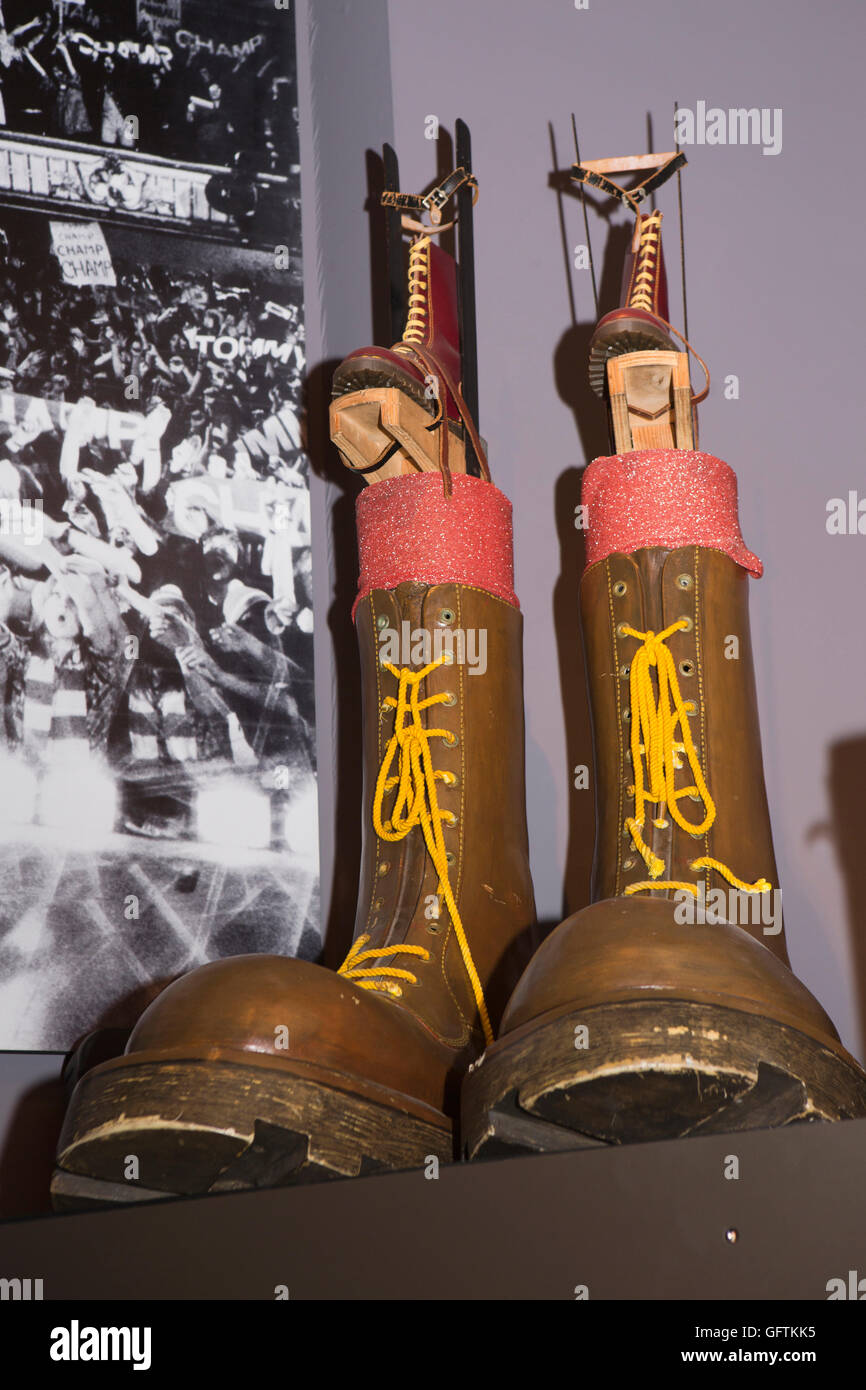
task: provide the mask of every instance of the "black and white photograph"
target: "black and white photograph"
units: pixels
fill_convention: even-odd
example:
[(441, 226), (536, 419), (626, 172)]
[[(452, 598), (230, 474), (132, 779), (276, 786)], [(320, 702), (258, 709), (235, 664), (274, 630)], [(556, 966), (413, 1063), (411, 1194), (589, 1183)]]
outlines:
[(245, 149), (258, 172), (285, 173), (297, 162), (297, 111), (293, 55), (283, 41), (285, 30), (272, 5), (270, 18), (250, 6), (215, 5), (196, 0), (4, 0), (0, 12), (0, 124), (8, 129), (56, 139), (135, 149), (174, 160), (217, 165), (229, 164), (238, 150)]
[(300, 182), (293, 8), (254, 1), (242, 7), (181, 0), (0, 0), (0, 192), (11, 204), (55, 210), (64, 203), (97, 217), (184, 227), (194, 232), (255, 245), (288, 244), (299, 257)]
[[(253, 251), (238, 221), (223, 213), (218, 256), (207, 226), (178, 227), (174, 210), (151, 206), (146, 228), (117, 195), (104, 218), (71, 216), (62, 201), (0, 189), (0, 1048), (66, 1048), (92, 1027), (129, 1025), (171, 977), (216, 957), (269, 949), (315, 959), (319, 949), (309, 484), (302, 402), (305, 349), (299, 232), (294, 221), (271, 252)], [(52, 141), (116, 145), (115, 188), (136, 177), (135, 149), (156, 155), (182, 178), (188, 159), (236, 169), (254, 149), (262, 156), (249, 180), (292, 167), (294, 56), (291, 25), (281, 25), (279, 45), (244, 40), (232, 10), (188, 4), (78, 4), (4, 4), (0, 37), (1, 124)], [(123, 120), (146, 110), (155, 123), (127, 141)], [(279, 139), (268, 137), (278, 107)]]

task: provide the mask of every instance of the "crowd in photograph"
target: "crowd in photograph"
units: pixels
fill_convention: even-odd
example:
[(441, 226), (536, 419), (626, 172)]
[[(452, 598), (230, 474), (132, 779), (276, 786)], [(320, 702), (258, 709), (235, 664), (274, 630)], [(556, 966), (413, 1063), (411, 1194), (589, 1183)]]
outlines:
[(127, 832), (169, 838), (195, 835), (195, 783), (204, 769), (231, 768), (254, 776), (276, 797), (287, 792), (293, 766), (312, 767), (312, 604), (310, 586), (308, 468), (299, 426), (304, 347), (299, 311), (248, 281), (219, 287), (205, 275), (117, 266), (117, 288), (64, 285), (50, 260), (40, 274), (9, 257), (0, 281), (0, 744), (33, 767), (46, 770), (95, 758), (116, 772), (122, 791), (118, 825)]
[(0, 124), (8, 129), (68, 140), (133, 148), (172, 159), (226, 166), (242, 153), (259, 171), (286, 174), (297, 162), (297, 97), (285, 27), (262, 27), (261, 12), (238, 8), (214, 15), (213, 7), (186, 1), (177, 10), (184, 22), (166, 23), (165, 7), (125, 0), (3, 0), (0, 9)]

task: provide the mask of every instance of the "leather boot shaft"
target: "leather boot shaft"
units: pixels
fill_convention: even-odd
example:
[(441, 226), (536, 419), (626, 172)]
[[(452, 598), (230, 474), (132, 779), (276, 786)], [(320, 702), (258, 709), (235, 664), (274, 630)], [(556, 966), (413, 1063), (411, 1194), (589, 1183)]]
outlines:
[(666, 320), (669, 318), (667, 279), (661, 237), (662, 214), (658, 212), (650, 214), (638, 214), (631, 247), (624, 263), (620, 302), (623, 307), (638, 308)]
[[(439, 1041), (450, 1048), (478, 1050), (483, 1044), (476, 1000), (467, 966), (439, 884), (439, 875), (419, 824), (396, 841), (381, 837), (373, 826), (380, 774), (396, 732), (400, 678), (393, 671), (419, 671), (443, 655), (447, 658), (424, 678), (419, 693), (423, 700), (444, 697), (421, 711), (434, 773), (448, 877), (494, 1029), (533, 946), (528, 933), (535, 920), (525, 813), (524, 728), (522, 693), (522, 616), (513, 605), (469, 585), (404, 582), (390, 590), (374, 589), (359, 605), (356, 616), (364, 694), (364, 841), (356, 932), (369, 937), (367, 949), (408, 945), (423, 948), (430, 958), (394, 955), (382, 959), (382, 965), (408, 966), (417, 983), (399, 982), (389, 1002), (413, 1015)], [(380, 821), (389, 826), (400, 784), (380, 795)]]
[[(659, 882), (703, 884), (705, 892), (730, 887), (711, 866), (694, 869), (695, 860), (718, 860), (749, 885), (764, 878), (775, 889), (778, 885), (763, 767), (748, 610), (748, 573), (729, 556), (713, 548), (690, 546), (679, 549), (645, 548), (629, 554), (615, 553), (589, 568), (582, 577), (580, 600), (594, 738), (598, 827), (592, 889), (593, 901), (626, 894), (631, 886), (648, 880), (647, 862), (635, 848), (625, 822), (635, 815), (631, 682), (632, 665), (642, 644), (632, 633), (661, 633), (682, 619), (685, 623), (665, 639), (682, 699), (688, 705), (688, 725), (697, 758), (716, 810), (710, 826), (698, 836), (683, 828), (666, 807), (649, 809), (641, 833), (646, 846), (663, 864), (657, 875)], [(762, 923), (744, 919), (741, 924), (788, 964), (783, 933), (766, 934)], [(706, 820), (704, 805), (695, 793), (677, 802), (682, 819), (695, 826)], [(686, 764), (675, 780), (681, 788), (692, 781), (692, 771)], [(677, 889), (656, 889), (652, 895), (672, 897)]]

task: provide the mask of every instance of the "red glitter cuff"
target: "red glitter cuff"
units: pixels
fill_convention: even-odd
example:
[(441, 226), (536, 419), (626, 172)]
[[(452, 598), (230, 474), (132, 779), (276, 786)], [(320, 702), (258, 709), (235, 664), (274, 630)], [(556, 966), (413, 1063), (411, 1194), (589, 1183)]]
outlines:
[(373, 589), (391, 589), (408, 580), (430, 584), (456, 583), (480, 588), (519, 608), (513, 588), (512, 504), (492, 483), (469, 475), (454, 475), (452, 497), (445, 497), (439, 472), (400, 476), (374, 483), (358, 494), (356, 509), (360, 570), (358, 595), (352, 612)]
[(763, 564), (745, 545), (739, 528), (736, 474), (725, 462), (711, 455), (694, 451), (668, 450), (640, 450), (621, 455), (597, 458), (589, 465), (583, 479), (582, 502), (586, 507), (586, 543), (587, 565), (594, 564), (613, 553), (628, 553), (655, 546), (673, 549), (694, 545), (722, 550), (755, 577), (761, 577)]

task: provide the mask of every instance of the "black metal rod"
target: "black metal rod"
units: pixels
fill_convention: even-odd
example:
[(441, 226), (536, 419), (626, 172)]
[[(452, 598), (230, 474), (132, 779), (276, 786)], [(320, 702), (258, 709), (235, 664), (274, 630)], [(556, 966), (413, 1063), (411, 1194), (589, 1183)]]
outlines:
[[(407, 312), (405, 272), (403, 262), (403, 242), (401, 214), (398, 208), (386, 208), (386, 259), (389, 288), (391, 332), (391, 342), (395, 343), (402, 339)], [(399, 172), (397, 154), (387, 142), (383, 147), (384, 191), (399, 192)]]
[[(457, 192), (458, 221), (457, 226), (458, 279), (463, 398), (475, 425), (479, 428), (477, 352), (473, 214), (474, 189), (465, 183)], [(455, 128), (456, 164), (472, 174), (471, 140), (469, 128), (463, 120), (458, 118)], [(471, 442), (466, 438), (467, 468), (472, 451)]]
[[(599, 308), (597, 288), (592, 251), (584, 186), (581, 181), (579, 188), (582, 207), (590, 266), (595, 314), (597, 319), (599, 314)], [(575, 115), (572, 113), (571, 118), (575, 150), (576, 164), (581, 164)]]
[[(683, 312), (683, 329), (685, 340), (689, 337), (687, 305), (685, 253), (684, 246), (684, 231), (682, 181), (681, 169), (677, 169), (677, 176), (680, 253)], [(676, 120), (678, 108), (678, 102), (674, 100), (674, 142), (675, 148), (679, 148), (676, 138)]]

